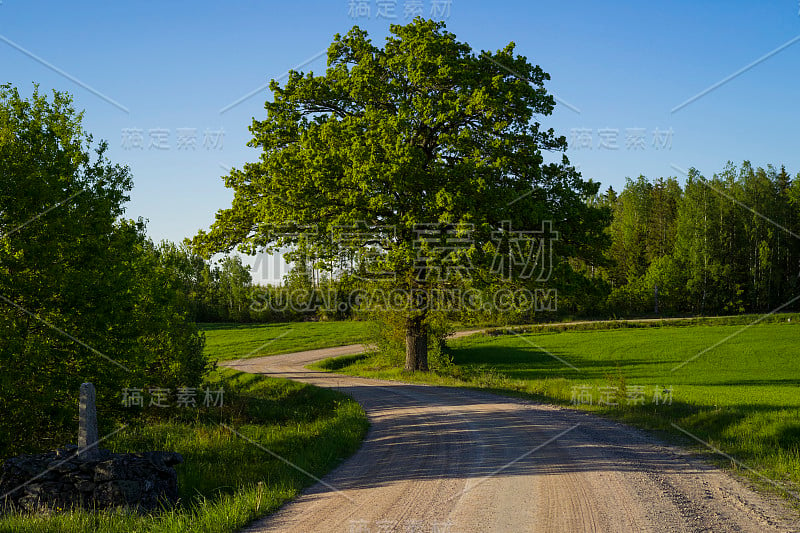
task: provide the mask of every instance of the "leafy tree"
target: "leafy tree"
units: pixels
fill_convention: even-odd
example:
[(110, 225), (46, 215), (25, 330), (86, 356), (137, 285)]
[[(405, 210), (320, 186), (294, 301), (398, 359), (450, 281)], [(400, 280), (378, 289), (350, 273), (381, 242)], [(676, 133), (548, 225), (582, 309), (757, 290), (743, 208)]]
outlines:
[[(406, 342), (406, 370), (427, 369), (428, 332), (435, 317), (430, 313), (435, 288), (496, 283), (491, 267), (495, 251), (501, 251), (514, 231), (539, 231), (546, 220), (560, 233), (555, 256), (575, 257), (594, 254), (603, 246), (606, 211), (587, 206), (584, 199), (596, 193), (599, 185), (585, 182), (563, 154), (559, 162), (545, 163), (544, 151), (565, 152), (567, 141), (537, 121), (552, 112), (555, 102), (543, 86), (549, 75), (514, 52), (513, 43), (498, 51), (475, 54), (468, 44), (457, 41), (443, 23), (417, 19), (407, 26), (393, 25), (383, 48), (375, 46), (358, 26), (344, 36), (336, 35), (328, 51), (328, 68), (323, 76), (291, 72), (285, 86), (271, 82), (274, 99), (265, 103), (266, 119), (253, 121), (251, 146), (263, 149), (259, 161), (231, 171), (224, 182), (235, 191), (232, 207), (219, 211), (209, 233), (201, 231), (192, 242), (204, 256), (238, 247), (245, 252), (295, 246), (318, 262), (332, 262), (342, 255), (362, 257), (356, 264), (372, 262), (371, 269), (388, 274), (385, 284), (406, 297), (395, 309), (403, 318)], [(347, 239), (346, 235), (361, 227), (373, 236), (366, 242)], [(441, 252), (450, 238), (470, 241), (453, 253)], [(441, 276), (444, 268), (457, 272), (452, 276)], [(427, 239), (418, 238), (424, 226)]]
[(670, 255), (674, 247), (676, 232), (677, 211), (682, 195), (682, 190), (675, 177), (659, 178), (654, 181), (651, 191), (651, 206), (647, 223), (648, 227), (646, 247), (646, 254), (648, 263), (652, 263), (661, 258)]
[[(785, 259), (784, 280), (784, 285), (789, 294), (800, 294), (800, 238), (796, 237), (800, 234), (800, 172), (792, 180), (786, 180), (789, 182), (782, 189), (786, 202), (787, 215), (785, 219), (788, 227), (795, 235), (783, 234), (783, 241), (787, 243), (787, 251)], [(781, 174), (786, 174), (783, 168)]]
[(180, 245), (167, 241), (162, 241), (156, 250), (161, 265), (172, 273), (174, 282), (172, 289), (184, 296), (189, 310), (190, 316), (193, 321), (210, 321), (209, 301), (212, 288), (209, 282), (212, 278), (209, 265), (204, 259), (193, 253), (184, 245)]
[(612, 240), (610, 254), (614, 263), (613, 272), (613, 280), (618, 284), (623, 284), (640, 276), (644, 273), (647, 267), (647, 240), (649, 228), (648, 223), (652, 208), (653, 185), (643, 176), (639, 176), (636, 180), (627, 179), (625, 187), (613, 206), (614, 214), (610, 229)]
[(252, 298), (252, 279), (249, 268), (243, 264), (240, 256), (225, 256), (221, 261), (218, 273), (221, 299), (221, 304), (225, 306), (229, 320), (239, 322), (249, 320), (249, 308)]
[[(652, 182), (640, 175), (636, 180), (627, 180), (624, 190), (613, 202), (613, 220), (610, 227), (612, 242), (608, 252), (612, 263), (611, 278), (615, 285), (615, 294), (611, 295), (610, 302), (613, 310), (624, 310), (630, 312), (653, 311), (654, 295), (656, 284), (662, 292), (666, 289), (656, 272), (665, 272), (664, 266), (673, 264), (659, 262), (663, 258), (671, 256), (674, 246), (677, 227), (677, 215), (682, 193), (680, 186), (675, 178), (659, 178)], [(609, 202), (613, 190), (607, 196)], [(667, 279), (676, 279), (673, 275)]]
[(676, 241), (673, 257), (686, 271), (690, 310), (703, 313), (761, 311), (770, 311), (789, 301), (797, 292), (796, 274), (798, 266), (797, 211), (792, 206), (793, 182), (784, 169), (779, 173), (772, 167), (754, 169), (746, 160), (739, 168), (729, 162), (723, 171), (708, 179), (691, 169), (678, 210)]
[(149, 384), (161, 387), (196, 386), (209, 366), (202, 353), (204, 339), (187, 317), (181, 295), (172, 290), (173, 272), (160, 265), (153, 246), (145, 235), (143, 223), (120, 219), (132, 182), (127, 168), (111, 164), (105, 157), (106, 143), (100, 143), (91, 155), (91, 137), (81, 128), (82, 113), (75, 113), (69, 96), (55, 91), (50, 101), (36, 89), (30, 99), (21, 98), (17, 90), (6, 84), (0, 88), (0, 322), (0, 455), (15, 449), (64, 444), (54, 439), (75, 426), (78, 387), (82, 381), (94, 381), (105, 422), (121, 415), (116, 411), (122, 387)]

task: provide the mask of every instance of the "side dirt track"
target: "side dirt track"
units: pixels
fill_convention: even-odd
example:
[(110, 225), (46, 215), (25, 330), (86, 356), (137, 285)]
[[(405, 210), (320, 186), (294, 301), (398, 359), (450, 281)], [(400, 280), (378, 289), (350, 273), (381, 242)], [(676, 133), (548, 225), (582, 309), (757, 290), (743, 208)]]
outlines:
[(800, 531), (800, 517), (781, 500), (754, 492), (728, 474), (691, 458), (682, 449), (664, 444), (635, 429), (584, 412), (468, 390), (399, 383), (311, 371), (303, 367), (318, 360), (363, 351), (362, 344), (227, 362), (223, 365), (242, 371), (296, 380), (348, 393), (363, 406), (372, 425), (360, 450), (317, 483), (273, 515), (252, 524), (244, 531), (339, 532), (417, 531), (422, 532), (613, 531), (693, 531)]

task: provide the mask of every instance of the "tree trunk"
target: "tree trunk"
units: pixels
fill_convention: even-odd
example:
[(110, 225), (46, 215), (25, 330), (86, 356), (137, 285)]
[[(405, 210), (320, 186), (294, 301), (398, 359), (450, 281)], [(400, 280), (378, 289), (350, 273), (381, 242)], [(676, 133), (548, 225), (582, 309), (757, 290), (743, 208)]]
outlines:
[(406, 326), (406, 355), (405, 370), (410, 371), (428, 371), (428, 336), (427, 327), (423, 322), (423, 317), (415, 317), (407, 319)]

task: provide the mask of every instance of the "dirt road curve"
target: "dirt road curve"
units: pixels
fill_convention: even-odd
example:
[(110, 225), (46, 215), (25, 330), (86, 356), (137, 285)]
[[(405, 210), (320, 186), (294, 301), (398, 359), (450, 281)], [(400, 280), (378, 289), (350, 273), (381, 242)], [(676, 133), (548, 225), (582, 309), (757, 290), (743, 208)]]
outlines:
[(352, 396), (365, 408), (372, 426), (361, 449), (304, 494), (267, 519), (253, 524), (247, 531), (332, 532), (446, 532), (693, 531), (800, 531), (798, 516), (778, 502), (752, 492), (725, 473), (689, 459), (681, 450), (664, 446), (633, 429), (585, 413), (471, 391), (388, 382), (309, 371), (303, 367), (315, 360), (360, 351), (360, 345), (229, 362), (225, 365), (244, 371), (298, 380), (320, 386), (336, 388)]

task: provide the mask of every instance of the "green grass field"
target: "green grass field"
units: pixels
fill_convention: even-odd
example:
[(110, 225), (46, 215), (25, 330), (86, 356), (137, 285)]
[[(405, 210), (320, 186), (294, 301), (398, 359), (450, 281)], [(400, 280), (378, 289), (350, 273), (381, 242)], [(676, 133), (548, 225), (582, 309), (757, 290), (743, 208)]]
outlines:
[(521, 394), (538, 400), (590, 410), (697, 444), (674, 427), (673, 423), (722, 450), (772, 480), (800, 487), (800, 324), (795, 316), (791, 322), (760, 324), (744, 329), (742, 325), (671, 326), (558, 332), (546, 331), (532, 334), (478, 335), (451, 341), (452, 366), (441, 368), (436, 373), (409, 375), (396, 366), (399, 362), (383, 354), (347, 356), (322, 363), (318, 367), (356, 375), (493, 389), (501, 393)]
[[(509, 332), (493, 336), (481, 334), (450, 341), (452, 364), (443, 364), (436, 372), (406, 374), (397, 355), (378, 353), (330, 359), (316, 366), (349, 374), (483, 389), (584, 409), (650, 429), (685, 444), (698, 444), (674, 427), (673, 423), (715, 446), (758, 473), (795, 491), (800, 485), (800, 321), (797, 315), (746, 328), (749, 319), (736, 318), (736, 325), (675, 323), (670, 325), (591, 324), (580, 326), (549, 326), (532, 333)], [(234, 531), (258, 516), (268, 514), (313, 481), (251, 443), (248, 438), (319, 476), (357, 449), (368, 425), (358, 404), (334, 392), (296, 383), (218, 369), (213, 377), (224, 382), (226, 407), (218, 412), (180, 412), (168, 418), (161, 413), (117, 434), (107, 445), (116, 452), (155, 449), (179, 451), (187, 461), (178, 467), (181, 505), (170, 513), (142, 517), (130, 514), (73, 512), (38, 518), (7, 516), (0, 520), (0, 531), (151, 531)], [(260, 356), (368, 341), (371, 325), (365, 322), (309, 322), (260, 325), (205, 324), (208, 355), (217, 360)], [(724, 459), (721, 465), (749, 473)], [(220, 425), (232, 427), (246, 439)]]
[(214, 374), (224, 392), (222, 408), (210, 407), (205, 410), (178, 408), (144, 417), (104, 442), (102, 446), (118, 452), (157, 450), (177, 451), (183, 455), (184, 463), (177, 466), (180, 501), (177, 508), (159, 515), (145, 516), (119, 512), (68, 512), (38, 517), (0, 516), (0, 532), (95, 532), (117, 533), (121, 531), (154, 532), (234, 532), (254, 519), (272, 512), (315, 480), (265, 451), (269, 450), (317, 477), (321, 476), (359, 447), (368, 425), (364, 412), (358, 404), (338, 392), (280, 379), (272, 379), (225, 369)]
[(363, 342), (368, 338), (371, 326), (370, 322), (356, 321), (333, 321), (329, 322), (299, 322), (264, 324), (240, 324), (206, 323), (199, 326), (206, 335), (206, 352), (213, 360), (225, 360), (256, 357), (359, 343)]

